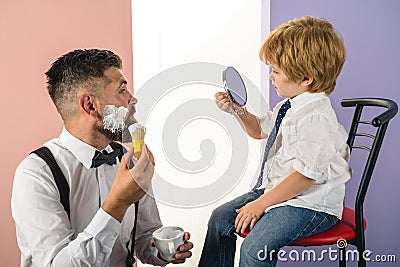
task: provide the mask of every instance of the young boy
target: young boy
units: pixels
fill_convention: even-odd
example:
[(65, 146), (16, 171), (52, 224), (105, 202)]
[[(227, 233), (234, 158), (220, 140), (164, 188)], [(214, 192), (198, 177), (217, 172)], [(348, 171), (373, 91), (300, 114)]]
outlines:
[[(268, 138), (262, 163), (260, 176), (253, 190), (221, 206), (214, 210), (209, 221), (207, 234), (199, 265), (204, 267), (217, 266), (233, 266), (236, 244), (236, 233), (242, 232), (248, 227), (252, 230), (241, 245), (239, 266), (255, 267), (260, 266), (275, 266), (277, 261), (277, 252), (283, 247), (299, 239), (328, 229), (341, 219), (346, 182), (351, 177), (351, 170), (348, 163), (349, 151), (346, 141), (348, 135), (342, 125), (338, 122), (328, 96), (334, 89), (337, 78), (342, 69), (346, 55), (345, 47), (342, 38), (327, 20), (310, 17), (305, 17), (292, 20), (277, 27), (265, 41), (260, 50), (260, 59), (272, 68), (269, 77), (279, 96), (284, 98), (273, 110), (261, 118), (249, 113), (241, 112), (235, 116), (249, 136), (258, 139)], [(216, 103), (221, 110), (229, 112), (233, 105), (225, 93), (221, 92), (216, 94)]]

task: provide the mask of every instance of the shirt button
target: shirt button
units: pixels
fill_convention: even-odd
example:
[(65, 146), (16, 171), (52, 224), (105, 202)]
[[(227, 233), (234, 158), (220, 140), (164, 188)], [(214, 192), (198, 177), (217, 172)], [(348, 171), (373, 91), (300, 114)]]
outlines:
[(118, 233), (116, 232), (114, 232), (114, 237), (115, 239), (118, 235)]

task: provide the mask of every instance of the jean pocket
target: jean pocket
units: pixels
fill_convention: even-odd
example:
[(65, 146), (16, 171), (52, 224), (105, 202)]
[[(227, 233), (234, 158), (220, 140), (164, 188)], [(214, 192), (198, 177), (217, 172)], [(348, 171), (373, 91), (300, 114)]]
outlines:
[(336, 216), (332, 215), (328, 215), (331, 222), (332, 226), (336, 224), (339, 220)]

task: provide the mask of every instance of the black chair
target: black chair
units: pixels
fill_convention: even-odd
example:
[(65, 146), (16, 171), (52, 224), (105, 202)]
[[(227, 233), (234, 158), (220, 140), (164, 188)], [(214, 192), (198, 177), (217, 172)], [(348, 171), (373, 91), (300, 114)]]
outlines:
[[(363, 204), (372, 175), (389, 122), (396, 114), (398, 110), (397, 104), (393, 100), (378, 98), (356, 98), (354, 99), (345, 99), (340, 103), (344, 107), (355, 107), (354, 113), (348, 137), (347, 142), (351, 150), (355, 149), (359, 149), (367, 151), (367, 158), (357, 192), (355, 203), (355, 209), (344, 207), (342, 218), (336, 225), (325, 231), (302, 239), (290, 244), (290, 246), (317, 246), (337, 244), (339, 249), (339, 266), (342, 267), (346, 266), (346, 247), (347, 243), (354, 245), (357, 249), (359, 258), (358, 263), (358, 267), (366, 267), (366, 261), (362, 256), (365, 250), (365, 237), (364, 232), (366, 228), (366, 221), (363, 214)], [(365, 109), (371, 109), (376, 112), (376, 108), (370, 107), (381, 107), (386, 109), (377, 116), (369, 116), (373, 119), (363, 120), (361, 115)], [(365, 138), (370, 139), (370, 146), (362, 144), (355, 144), (355, 142)], [(239, 235), (245, 237), (249, 232)], [(364, 125), (363, 129), (359, 129), (359, 125)], [(370, 131), (366, 132), (369, 127)]]

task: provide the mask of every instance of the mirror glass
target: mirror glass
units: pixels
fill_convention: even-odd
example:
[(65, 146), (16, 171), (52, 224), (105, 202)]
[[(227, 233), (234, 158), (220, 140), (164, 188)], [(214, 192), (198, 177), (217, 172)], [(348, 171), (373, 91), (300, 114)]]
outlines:
[[(247, 93), (245, 85), (241, 76), (237, 70), (233, 67), (229, 66), (223, 72), (222, 76), (224, 84), (225, 90), (227, 94), (231, 101), (239, 107), (243, 107), (246, 105), (247, 99)], [(239, 111), (234, 108), (233, 109), (234, 113), (239, 113)], [(242, 108), (240, 112), (243, 112)]]

